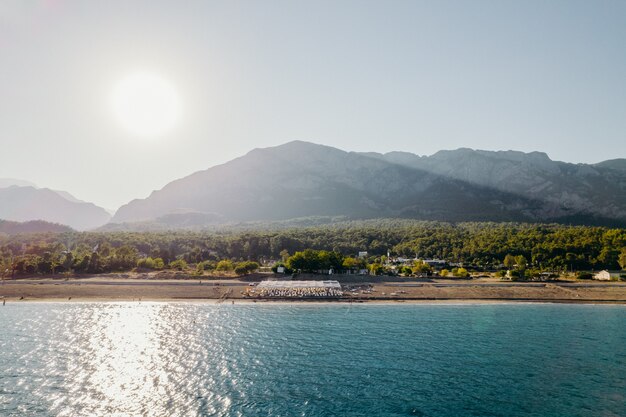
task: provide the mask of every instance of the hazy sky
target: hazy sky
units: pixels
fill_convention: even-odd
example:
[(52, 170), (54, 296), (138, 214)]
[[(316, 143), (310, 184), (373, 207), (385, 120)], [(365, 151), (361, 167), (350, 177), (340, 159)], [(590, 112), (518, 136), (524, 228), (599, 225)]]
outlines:
[[(256, 147), (274, 146), (297, 138), (356, 151), (407, 151), (422, 154), (461, 147), (495, 150), (546, 151), (552, 159), (574, 162), (593, 162), (626, 156), (626, 1), (362, 1), (124, 1), (58, 1), (0, 0), (0, 176), (30, 180), (41, 186), (67, 190), (79, 198), (110, 208), (147, 195), (174, 179), (237, 157)], [(110, 97), (120, 80), (139, 71), (157, 75), (177, 94), (179, 118), (167, 132), (142, 136), (116, 120)]]

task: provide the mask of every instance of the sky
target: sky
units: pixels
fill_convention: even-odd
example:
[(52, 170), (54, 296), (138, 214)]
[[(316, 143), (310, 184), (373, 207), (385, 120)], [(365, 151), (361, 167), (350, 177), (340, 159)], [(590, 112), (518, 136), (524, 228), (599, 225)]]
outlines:
[[(492, 150), (544, 151), (554, 160), (590, 163), (626, 156), (626, 1), (521, 1), (400, 1), (335, 0), (297, 1), (127, 1), (1, 0), (0, 9), (0, 176), (32, 181), (40, 186), (69, 191), (77, 197), (113, 210), (135, 198), (143, 198), (173, 180), (238, 157), (255, 148), (278, 145), (293, 140), (304, 140), (352, 151), (405, 151), (422, 155), (463, 147)], [(176, 109), (156, 107), (162, 113), (152, 122), (156, 129), (135, 129), (141, 115), (130, 113), (112, 99), (118, 90), (117, 102), (124, 102), (132, 90), (126, 81), (137, 73), (160, 80), (154, 89), (164, 93), (138, 99), (149, 111), (158, 100), (176, 101)]]

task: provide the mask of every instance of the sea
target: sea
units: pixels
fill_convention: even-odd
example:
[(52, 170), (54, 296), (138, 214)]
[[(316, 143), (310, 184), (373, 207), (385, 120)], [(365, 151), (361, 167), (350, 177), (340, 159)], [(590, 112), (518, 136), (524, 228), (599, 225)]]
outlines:
[(506, 304), (314, 304), (216, 304), (165, 302), (15, 303), (0, 306), (0, 416), (504, 416), (626, 416), (626, 306), (604, 305)]

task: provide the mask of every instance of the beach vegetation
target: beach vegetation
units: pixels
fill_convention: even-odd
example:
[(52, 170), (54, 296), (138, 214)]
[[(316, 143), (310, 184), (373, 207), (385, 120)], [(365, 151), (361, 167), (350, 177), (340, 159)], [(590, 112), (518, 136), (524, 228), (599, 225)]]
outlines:
[(234, 269), (234, 265), (232, 261), (228, 259), (221, 259), (217, 264), (215, 270), (221, 272), (226, 272), (231, 271)]
[(377, 262), (369, 265), (369, 270), (371, 275), (380, 275), (383, 273), (384, 267), (381, 263), (377, 263)]
[(469, 277), (469, 273), (467, 269), (462, 267), (457, 267), (459, 268), (453, 268), (452, 270), (452, 274), (454, 277), (463, 278)]
[(187, 262), (183, 259), (178, 259), (173, 261), (169, 264), (169, 268), (181, 271), (186, 270), (188, 266)]
[(286, 264), (288, 268), (295, 271), (312, 272), (327, 270), (341, 270), (343, 267), (344, 258), (342, 254), (332, 251), (322, 250), (306, 249), (306, 250), (296, 252), (288, 258)]
[(145, 258), (140, 258), (137, 262), (137, 267), (140, 268), (154, 270), (160, 270), (164, 269), (165, 265), (163, 260), (160, 258), (143, 257)]
[(259, 263), (252, 261), (244, 261), (237, 264), (236, 264), (234, 268), (234, 272), (239, 275), (246, 275), (256, 271), (259, 267)]
[[(157, 271), (181, 259), (194, 266), (207, 261), (216, 265), (221, 259), (231, 263), (221, 265), (220, 270), (233, 271), (233, 262), (253, 261), (262, 264), (280, 261), (293, 271), (351, 270), (368, 268), (367, 264), (384, 264), (388, 252), (391, 260), (401, 257), (411, 259), (441, 259), (473, 271), (496, 271), (505, 268), (514, 271), (532, 269), (560, 274), (570, 271), (626, 269), (626, 229), (552, 224), (496, 223), (454, 223), (383, 219), (378, 220), (350, 221), (307, 227), (284, 227), (262, 226), (196, 231), (154, 232), (90, 232), (32, 233), (0, 236), (0, 256), (1, 274), (11, 276), (72, 272), (77, 273), (102, 273), (131, 270), (137, 266), (152, 267), (151, 258)], [(368, 252), (367, 258), (358, 258), (359, 252)], [(518, 275), (523, 280), (527, 275), (523, 273)]]
[(195, 268), (199, 271), (210, 271), (215, 270), (217, 265), (216, 262), (207, 260), (208, 261), (202, 261), (197, 263)]
[(412, 268), (412, 273), (417, 274), (431, 274), (433, 270), (433, 268), (427, 263), (421, 260), (416, 260), (413, 265)]
[(622, 270), (626, 270), (626, 247), (622, 248), (618, 258), (618, 262), (620, 267)]

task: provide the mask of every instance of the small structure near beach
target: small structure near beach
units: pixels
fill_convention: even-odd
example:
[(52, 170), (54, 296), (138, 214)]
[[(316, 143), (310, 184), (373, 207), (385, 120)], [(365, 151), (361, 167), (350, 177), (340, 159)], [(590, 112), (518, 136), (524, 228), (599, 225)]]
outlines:
[(342, 296), (343, 292), (338, 281), (327, 280), (325, 281), (271, 281), (267, 280), (261, 282), (255, 287), (248, 290), (247, 295), (254, 297), (292, 298), (337, 298)]
[(596, 280), (611, 280), (611, 274), (606, 270), (602, 270), (595, 274), (594, 274), (593, 278)]

